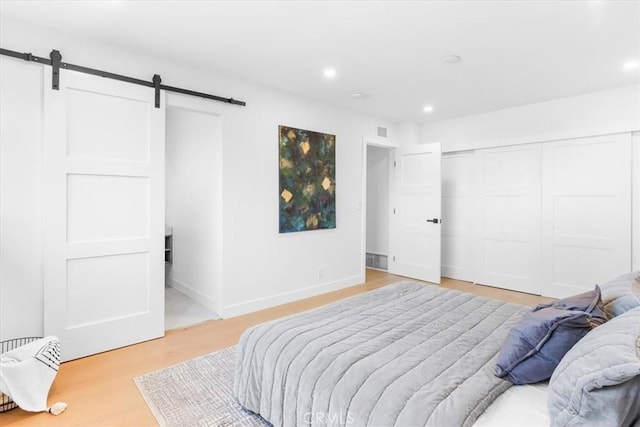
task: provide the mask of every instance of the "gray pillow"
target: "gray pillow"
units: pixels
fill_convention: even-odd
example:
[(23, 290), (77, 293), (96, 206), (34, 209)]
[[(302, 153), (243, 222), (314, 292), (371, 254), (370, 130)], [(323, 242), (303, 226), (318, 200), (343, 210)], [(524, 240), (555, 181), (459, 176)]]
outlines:
[(552, 375), (549, 385), (548, 406), (552, 427), (564, 427), (589, 425), (598, 426), (623, 426), (640, 425), (640, 307), (637, 307), (592, 330), (566, 354)]
[(602, 298), (604, 306), (604, 311), (609, 319), (620, 315), (633, 308), (640, 306), (640, 271), (635, 272), (622, 275), (604, 284), (600, 285), (602, 293)]

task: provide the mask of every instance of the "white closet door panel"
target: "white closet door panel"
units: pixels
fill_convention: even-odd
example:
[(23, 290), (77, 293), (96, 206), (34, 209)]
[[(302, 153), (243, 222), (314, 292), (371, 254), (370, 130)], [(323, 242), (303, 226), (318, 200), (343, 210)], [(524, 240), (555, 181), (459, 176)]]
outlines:
[(472, 282), (474, 281), (474, 274), (473, 270), (474, 262), (474, 253), (473, 237), (457, 236), (452, 235), (446, 236), (443, 235), (442, 254), (442, 273), (443, 277)]
[(60, 77), (60, 91), (50, 90), (51, 69), (45, 71), (45, 152), (44, 255), (45, 333), (60, 336), (63, 360), (69, 360), (158, 337), (164, 333), (164, 108), (154, 108), (154, 93), (153, 89), (63, 70)]
[(516, 194), (494, 195), (485, 194), (484, 199), (483, 214), (485, 230), (497, 237), (507, 238), (512, 236), (526, 239), (531, 232), (531, 194)]
[[(518, 283), (526, 280), (536, 273), (530, 266), (532, 254), (530, 244), (524, 237), (514, 237), (510, 238), (506, 237), (495, 236), (492, 238), (485, 238), (483, 244), (482, 250), (483, 256), (483, 271), (484, 277), (491, 276), (496, 277), (496, 283), (492, 283), (487, 280), (487, 284), (494, 285), (511, 289), (516, 289)], [(479, 279), (477, 283), (481, 283)]]
[(544, 281), (543, 295), (562, 297), (592, 289), (595, 283), (602, 283), (618, 275), (629, 271), (631, 267), (631, 135), (625, 134), (561, 141), (543, 144), (543, 221), (542, 225)]
[(475, 276), (474, 280), (478, 283), (535, 294), (541, 293), (540, 278), (541, 255), (540, 249), (540, 143), (476, 151), (477, 177), (476, 203)]
[[(553, 198), (554, 202), (553, 209), (552, 224), (554, 232), (558, 234), (576, 239), (585, 239), (607, 240), (615, 237), (611, 226), (606, 218), (615, 218), (617, 214), (616, 210), (618, 207), (615, 198), (610, 196), (584, 195), (580, 196), (576, 195), (566, 195)], [(585, 224), (588, 224), (589, 231), (585, 236)]]
[(443, 155), (442, 162), (442, 272), (443, 276), (460, 280), (473, 281), (474, 260), (473, 237), (474, 207), (475, 156), (473, 152), (460, 153)]

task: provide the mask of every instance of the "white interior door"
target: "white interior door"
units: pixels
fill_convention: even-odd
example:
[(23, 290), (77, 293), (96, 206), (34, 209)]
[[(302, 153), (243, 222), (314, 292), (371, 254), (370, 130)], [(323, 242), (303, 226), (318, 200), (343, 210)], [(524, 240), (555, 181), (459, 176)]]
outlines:
[(44, 216), (44, 333), (60, 336), (63, 360), (69, 360), (159, 337), (164, 334), (164, 96), (161, 100), (162, 109), (154, 108), (154, 89), (64, 70), (60, 73), (60, 91), (50, 90), (51, 69), (46, 66), (44, 82), (44, 145), (45, 191)]
[(440, 268), (441, 264), (441, 150), (440, 142), (407, 148), (398, 148), (397, 153), (394, 180), (394, 202), (390, 248), (389, 272), (400, 275), (439, 284), (441, 280)]
[(528, 144), (501, 148), (476, 150), (477, 166), (477, 208), (474, 213), (476, 220), (475, 282), (540, 295), (541, 285), (540, 199), (541, 149), (539, 144)]
[(544, 285), (543, 294), (554, 297), (563, 297), (593, 289), (594, 284), (603, 282), (631, 270), (631, 134), (622, 134), (547, 143), (543, 147), (543, 171), (542, 228)]

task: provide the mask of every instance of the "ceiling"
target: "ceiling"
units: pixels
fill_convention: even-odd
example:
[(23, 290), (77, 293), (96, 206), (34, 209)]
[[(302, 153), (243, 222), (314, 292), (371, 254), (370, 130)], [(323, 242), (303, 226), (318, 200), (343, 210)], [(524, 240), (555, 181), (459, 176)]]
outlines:
[[(249, 81), (395, 122), (410, 121), (425, 122), (473, 114), (628, 85), (640, 82), (640, 70), (622, 70), (624, 61), (640, 60), (640, 1), (230, 1), (15, 1), (1, 0), (0, 13), (3, 17), (134, 50)], [(443, 63), (442, 57), (457, 54), (463, 59), (457, 64)], [(337, 74), (333, 80), (322, 77), (325, 67), (334, 67)], [(424, 105), (433, 105), (433, 113), (422, 112)], [(365, 96), (353, 99), (352, 92), (364, 92)]]

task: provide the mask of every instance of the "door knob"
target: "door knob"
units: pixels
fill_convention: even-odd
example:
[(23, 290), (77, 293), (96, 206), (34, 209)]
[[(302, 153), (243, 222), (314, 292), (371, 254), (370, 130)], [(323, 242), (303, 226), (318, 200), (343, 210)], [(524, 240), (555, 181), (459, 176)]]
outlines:
[(438, 224), (440, 222), (439, 219), (435, 218), (433, 219), (428, 219), (425, 221), (430, 222), (431, 222), (435, 224)]

